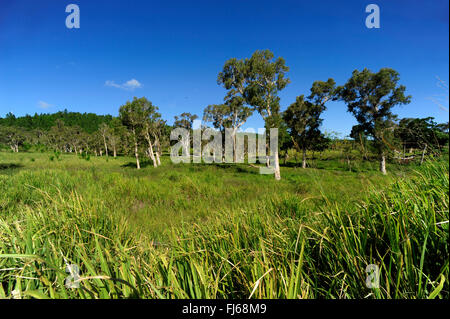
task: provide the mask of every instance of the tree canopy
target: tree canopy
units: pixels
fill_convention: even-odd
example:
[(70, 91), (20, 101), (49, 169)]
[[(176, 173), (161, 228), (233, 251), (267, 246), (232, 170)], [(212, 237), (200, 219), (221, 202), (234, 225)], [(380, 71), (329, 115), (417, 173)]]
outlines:
[(20, 127), (28, 130), (39, 129), (47, 131), (56, 125), (56, 121), (60, 120), (67, 126), (77, 126), (87, 133), (92, 133), (98, 130), (101, 123), (108, 123), (112, 120), (113, 116), (109, 115), (99, 115), (92, 113), (88, 113), (70, 112), (66, 110), (50, 114), (47, 113), (43, 114), (39, 114), (35, 113), (33, 116), (29, 115), (18, 117), (11, 113), (6, 114), (5, 118), (0, 118), (0, 126), (11, 126)]
[(347, 103), (348, 109), (355, 117), (359, 124), (358, 132), (363, 132), (374, 139), (380, 158), (380, 169), (385, 175), (385, 149), (388, 147), (387, 138), (393, 130), (395, 121), (397, 117), (392, 111), (393, 107), (400, 104), (407, 104), (411, 101), (411, 96), (405, 96), (406, 87), (402, 85), (398, 85), (399, 79), (399, 74), (395, 70), (388, 68), (383, 68), (375, 74), (366, 68), (361, 71), (357, 70), (353, 71), (352, 76), (345, 85), (337, 89), (337, 94), (340, 99)]

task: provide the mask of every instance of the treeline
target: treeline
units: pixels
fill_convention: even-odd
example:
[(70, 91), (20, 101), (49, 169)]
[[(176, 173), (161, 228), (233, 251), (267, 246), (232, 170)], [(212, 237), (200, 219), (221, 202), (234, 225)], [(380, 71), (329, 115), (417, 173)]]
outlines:
[(420, 119), (404, 119), (399, 122), (397, 116), (392, 111), (396, 105), (409, 104), (412, 96), (405, 95), (406, 86), (399, 84), (400, 76), (394, 69), (384, 68), (375, 73), (367, 69), (353, 71), (352, 75), (343, 85), (339, 85), (331, 78), (325, 81), (314, 81), (308, 95), (299, 95), (286, 111), (281, 113), (278, 94), (291, 82), (287, 75), (288, 69), (283, 58), (275, 58), (271, 50), (255, 51), (251, 58), (239, 59), (233, 58), (227, 61), (218, 76), (217, 82), (227, 90), (223, 103), (210, 105), (204, 110), (204, 120), (210, 122), (216, 128), (222, 131), (226, 128), (232, 128), (235, 142), (237, 131), (253, 113), (257, 112), (264, 119), (266, 131), (272, 128), (279, 128), (279, 148), (267, 160), (267, 165), (271, 160), (275, 171), (275, 178), (280, 179), (279, 160), (279, 150), (284, 151), (287, 155), (289, 149), (294, 149), (303, 154), (303, 167), (306, 167), (306, 154), (307, 150), (318, 151), (327, 148), (330, 141), (320, 129), (323, 120), (321, 117), (329, 101), (341, 101), (347, 104), (347, 111), (353, 114), (358, 124), (352, 128), (352, 139), (360, 142), (365, 153), (369, 149), (363, 145), (369, 145), (379, 160), (381, 173), (386, 174), (386, 157), (391, 156), (401, 158), (399, 154), (407, 155), (405, 151), (398, 151), (408, 145), (412, 148), (423, 147), (422, 160), (428, 147), (438, 151), (448, 142), (448, 124), (436, 124), (432, 118)]
[[(158, 152), (158, 163), (162, 145), (166, 147), (167, 139), (170, 129), (160, 118), (159, 113), (155, 113), (151, 121), (146, 122), (145, 131), (140, 125), (144, 125), (144, 117), (150, 115), (142, 111), (140, 121), (137, 125), (138, 117), (134, 114), (128, 115), (124, 110), (118, 118), (110, 115), (98, 115), (91, 113), (80, 113), (63, 111), (53, 114), (44, 114), (32, 116), (16, 117), (10, 113), (4, 119), (0, 119), (0, 145), (8, 146), (13, 152), (34, 148), (38, 150), (71, 153), (75, 153), (87, 158), (92, 154), (96, 156), (111, 155), (115, 157), (119, 154), (126, 155), (135, 154), (134, 145), (138, 145), (138, 152), (147, 153), (148, 151), (144, 146), (145, 142), (151, 140), (157, 145), (152, 144), (150, 148), (155, 148)], [(143, 105), (152, 105), (145, 99), (136, 99), (132, 102), (125, 105), (135, 105), (142, 101), (147, 101)], [(128, 125), (135, 125), (134, 129), (128, 130)], [(156, 111), (157, 107), (152, 106), (151, 110)]]
[(65, 110), (50, 114), (38, 114), (36, 112), (33, 116), (29, 115), (18, 117), (11, 113), (6, 114), (5, 118), (0, 118), (0, 126), (9, 126), (18, 127), (27, 130), (40, 130), (47, 131), (56, 125), (58, 120), (63, 122), (67, 126), (77, 126), (87, 133), (92, 133), (98, 130), (99, 126), (103, 123), (109, 124), (112, 120), (112, 115), (98, 115), (94, 113), (89, 113), (69, 112)]
[[(266, 130), (277, 127), (279, 136), (279, 148), (266, 157), (266, 164), (275, 168), (275, 178), (280, 179), (280, 154), (287, 160), (292, 151), (302, 154), (302, 166), (306, 168), (306, 151), (320, 152), (338, 145), (346, 153), (347, 161), (351, 160), (350, 152), (357, 147), (365, 160), (372, 160), (374, 156), (380, 162), (380, 171), (385, 175), (387, 158), (406, 162), (416, 157), (415, 150), (421, 150), (421, 162), (427, 154), (439, 154), (444, 146), (448, 144), (448, 123), (436, 123), (433, 118), (408, 118), (400, 119), (392, 112), (393, 106), (410, 103), (411, 96), (405, 95), (406, 87), (400, 84), (399, 74), (394, 69), (384, 68), (375, 73), (367, 69), (354, 71), (346, 83), (338, 86), (332, 78), (325, 81), (315, 81), (307, 95), (302, 94), (282, 113), (278, 94), (291, 82), (287, 75), (288, 69), (283, 58), (275, 58), (271, 50), (255, 51), (250, 58), (240, 59), (233, 58), (225, 62), (222, 70), (218, 75), (217, 83), (227, 90), (222, 103), (209, 105), (204, 109), (202, 130), (209, 125), (222, 133), (222, 139), (225, 139), (225, 129), (231, 129), (234, 149), (234, 156), (236, 161), (236, 137), (239, 130), (252, 114), (258, 113), (264, 120)], [(170, 145), (170, 132), (173, 127), (182, 127), (192, 132), (197, 115), (185, 112), (176, 117), (172, 128), (162, 118), (158, 108), (144, 97), (134, 99), (119, 107), (119, 116), (74, 113), (65, 111), (51, 114), (17, 117), (10, 113), (4, 119), (0, 119), (0, 143), (7, 145), (16, 153), (20, 148), (41, 147), (62, 152), (74, 152), (84, 156), (91, 154), (101, 156), (134, 155), (138, 170), (142, 156), (150, 159), (155, 167), (160, 165), (163, 150), (168, 150)], [(358, 123), (353, 127), (350, 135), (351, 141), (343, 140), (337, 143), (321, 131), (322, 115), (330, 101), (341, 101), (347, 104), (347, 111), (354, 115)], [(189, 152), (192, 135), (185, 145), (185, 150)], [(268, 138), (265, 146), (269, 150)]]

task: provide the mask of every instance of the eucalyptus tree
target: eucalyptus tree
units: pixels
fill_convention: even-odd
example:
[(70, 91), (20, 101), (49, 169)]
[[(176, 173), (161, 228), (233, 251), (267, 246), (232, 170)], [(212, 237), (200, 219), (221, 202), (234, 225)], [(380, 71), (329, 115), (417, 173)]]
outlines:
[(193, 123), (198, 117), (197, 115), (189, 113), (190, 112), (186, 112), (182, 113), (178, 116), (174, 116), (174, 126), (176, 127), (180, 127), (188, 129), (186, 130), (191, 130), (193, 127)]
[(448, 141), (448, 135), (441, 130), (436, 122), (435, 122), (433, 117), (428, 117), (426, 118), (405, 118), (401, 119), (395, 132), (395, 136), (400, 139), (403, 146), (404, 154), (406, 153), (406, 148), (415, 149), (422, 149), (421, 164), (423, 161), (428, 148), (437, 153)]
[[(275, 58), (273, 53), (269, 50), (265, 50), (261, 51), (257, 50), (246, 63), (247, 65), (247, 71), (246, 81), (247, 85), (245, 93), (246, 98), (249, 104), (264, 118), (266, 130), (279, 127), (281, 122), (280, 109), (278, 93), (286, 87), (290, 81), (285, 74), (290, 70), (285, 64), (285, 60), (281, 57)], [(275, 179), (280, 181), (281, 177), (279, 163), (279, 150), (277, 148), (272, 155), (274, 161), (275, 171)]]
[(377, 73), (373, 73), (366, 68), (362, 71), (354, 70), (352, 76), (345, 85), (337, 89), (339, 98), (346, 102), (348, 107), (348, 111), (354, 115), (360, 126), (361, 131), (373, 138), (380, 162), (380, 171), (386, 175), (386, 155), (389, 144), (386, 137), (392, 132), (395, 126), (396, 115), (392, 113), (392, 108), (397, 105), (410, 103), (411, 96), (405, 96), (406, 87), (402, 85), (398, 85), (399, 79), (399, 73), (390, 68), (382, 68)]
[(66, 149), (67, 142), (66, 127), (63, 121), (59, 119), (55, 120), (55, 125), (51, 127), (47, 134), (47, 144), (54, 150), (61, 151), (65, 151)]
[(76, 126), (65, 127), (63, 131), (64, 132), (60, 132), (65, 135), (65, 139), (68, 144), (70, 147), (70, 151), (74, 151), (77, 154), (81, 146), (81, 141), (83, 137), (83, 132), (81, 128), (79, 126), (75, 125)]
[(105, 150), (105, 154), (107, 158), (108, 156), (108, 145), (107, 141), (108, 137), (110, 134), (110, 130), (109, 126), (105, 123), (101, 123), (98, 130), (103, 142)]
[(311, 102), (322, 107), (322, 111), (326, 111), (326, 103), (330, 101), (334, 101), (338, 99), (336, 84), (334, 79), (330, 78), (326, 81), (315, 81), (312, 86), (310, 90), (311, 92), (308, 98)]
[(225, 99), (227, 99), (238, 96), (244, 99), (246, 96), (246, 91), (248, 79), (249, 67), (248, 59), (240, 60), (235, 58), (231, 58), (225, 62), (224, 66), (222, 70), (219, 74), (217, 79), (217, 83), (222, 86), (228, 91)]
[(322, 122), (320, 117), (323, 110), (324, 109), (322, 105), (315, 104), (309, 101), (305, 100), (303, 94), (297, 97), (295, 102), (291, 104), (283, 114), (283, 118), (287, 125), (293, 144), (297, 149), (297, 150), (303, 154), (302, 167), (306, 169), (306, 151), (314, 148), (315, 144), (319, 142), (323, 136), (319, 129)]
[(127, 101), (125, 105), (122, 105), (119, 110), (119, 116), (123, 124), (129, 131), (131, 135), (132, 141), (134, 148), (134, 154), (136, 159), (136, 163), (137, 169), (140, 169), (139, 152), (139, 137), (142, 133), (144, 128), (144, 121), (145, 115), (143, 111), (144, 110), (143, 105), (148, 102), (147, 99), (143, 98), (137, 99), (139, 98), (134, 97), (132, 101)]
[(330, 78), (326, 81), (315, 81), (310, 89), (310, 93), (306, 101), (303, 95), (296, 98), (296, 102), (293, 103), (284, 114), (284, 120), (287, 124), (291, 135), (292, 143), (302, 155), (302, 167), (306, 168), (306, 150), (318, 151), (322, 151), (329, 145), (329, 140), (320, 132), (319, 127), (322, 122), (321, 115), (326, 109), (326, 102), (338, 100), (336, 84), (334, 79)]
[(159, 117), (153, 122), (152, 126), (152, 130), (151, 131), (154, 137), (155, 153), (157, 165), (161, 165), (162, 148), (162, 144), (165, 143), (165, 139), (167, 139), (167, 137), (165, 133), (165, 129), (167, 125), (165, 121)]
[(19, 128), (23, 135), (24, 139), (24, 144), (26, 144), (35, 146), (39, 145), (41, 137), (43, 133), (43, 132), (39, 130), (29, 129)]
[(81, 130), (79, 134), (78, 152), (80, 155), (84, 153), (87, 154), (88, 154), (90, 149), (89, 144), (89, 139), (91, 134), (90, 134), (83, 130)]
[[(225, 128), (231, 128), (231, 134), (233, 145), (233, 158), (234, 162), (237, 162), (236, 136), (239, 129), (247, 120), (252, 114), (254, 110), (249, 104), (247, 93), (249, 70), (249, 63), (248, 59), (239, 60), (235, 58), (231, 58), (225, 62), (224, 66), (217, 79), (217, 83), (222, 86), (228, 91), (224, 99), (225, 103), (221, 105), (215, 106), (215, 110), (211, 110), (219, 115), (223, 115), (223, 123), (220, 125)], [(217, 123), (213, 126), (217, 127)]]
[(102, 137), (99, 131), (95, 131), (89, 135), (89, 148), (94, 151), (95, 156), (102, 156), (103, 154), (103, 148), (104, 146), (102, 141)]
[(159, 128), (159, 122), (161, 119), (161, 114), (156, 111), (158, 111), (158, 107), (154, 105), (149, 101), (147, 99), (143, 98), (140, 103), (142, 109), (143, 119), (143, 135), (148, 144), (147, 152), (153, 163), (153, 166), (156, 167), (160, 164), (159, 154), (157, 153), (155, 158), (155, 155), (153, 147), (155, 142), (151, 140), (153, 136), (156, 142), (157, 135), (156, 132)]
[(214, 128), (218, 129), (223, 133), (224, 133), (226, 126), (225, 121), (227, 116), (228, 110), (227, 106), (224, 104), (212, 104), (214, 105), (209, 105), (204, 109), (203, 114), (203, 122), (212, 124)]
[(117, 149), (119, 145), (120, 144), (124, 142), (125, 136), (125, 132), (126, 128), (122, 124), (120, 118), (114, 117), (109, 124), (108, 134), (107, 136), (113, 151), (113, 157), (116, 158), (117, 156)]
[(3, 126), (5, 127), (0, 127), (0, 142), (6, 144), (10, 147), (12, 151), (18, 153), (19, 151), (19, 146), (20, 146), (24, 143), (25, 139), (25, 137), (23, 133), (20, 128), (9, 126)]
[(140, 169), (139, 154), (139, 147), (140, 137), (143, 137), (148, 144), (146, 152), (153, 162), (155, 168), (158, 164), (153, 149), (154, 142), (152, 140), (155, 128), (160, 120), (161, 116), (157, 111), (159, 109), (155, 106), (145, 97), (139, 98), (134, 97), (133, 100), (120, 107), (119, 115), (123, 125), (127, 127), (131, 134), (134, 147), (134, 151), (136, 159), (136, 165), (138, 169)]

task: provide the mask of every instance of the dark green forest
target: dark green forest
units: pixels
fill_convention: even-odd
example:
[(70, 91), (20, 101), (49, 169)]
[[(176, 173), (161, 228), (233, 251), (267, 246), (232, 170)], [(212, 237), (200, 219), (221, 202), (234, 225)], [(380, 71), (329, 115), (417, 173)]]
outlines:
[(18, 117), (11, 113), (6, 114), (5, 118), (0, 117), (0, 126), (13, 126), (23, 128), (27, 130), (31, 130), (38, 129), (47, 131), (56, 125), (57, 120), (61, 120), (66, 126), (77, 126), (87, 133), (92, 133), (98, 130), (99, 126), (103, 123), (109, 124), (113, 117), (110, 115), (99, 115), (92, 113), (69, 112), (66, 108), (66, 110), (57, 112), (52, 114), (48, 113), (29, 115)]

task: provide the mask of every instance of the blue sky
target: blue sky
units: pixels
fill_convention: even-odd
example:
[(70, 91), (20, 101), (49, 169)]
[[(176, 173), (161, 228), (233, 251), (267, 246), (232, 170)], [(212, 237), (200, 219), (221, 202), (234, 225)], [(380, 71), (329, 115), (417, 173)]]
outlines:
[[(225, 61), (231, 57), (248, 58), (256, 49), (270, 49), (278, 56), (284, 57), (289, 68), (290, 85), (280, 93), (282, 111), (294, 101), (296, 96), (308, 93), (313, 81), (334, 78), (338, 84), (343, 84), (355, 69), (369, 68), (374, 72), (385, 66), (399, 71), (401, 82), (412, 96), (412, 104), (395, 108), (400, 117), (435, 117), (438, 122), (448, 121), (449, 114), (430, 99), (448, 99), (448, 92), (438, 86), (436, 76), (448, 83), (449, 61), (449, 39), (448, 1), (435, 0), (431, 1), (394, 0), (384, 1), (316, 1), (212, 0), (207, 1), (79, 0), (13, 0), (0, 0), (0, 117), (9, 112), (20, 115), (63, 110), (117, 115), (119, 107), (134, 96), (145, 96), (159, 107), (164, 118), (171, 124), (174, 116), (186, 111), (200, 115), (207, 105), (221, 103), (226, 91), (217, 85), (216, 79)], [(355, 122), (343, 103), (330, 103), (324, 115), (323, 129), (348, 134)], [(81, 29), (67, 29), (65, 7), (71, 3), (79, 4), (81, 13)], [(381, 14), (381, 29), (367, 29), (365, 7), (371, 3), (379, 4)], [(255, 114), (245, 127), (263, 127), (263, 121)]]

